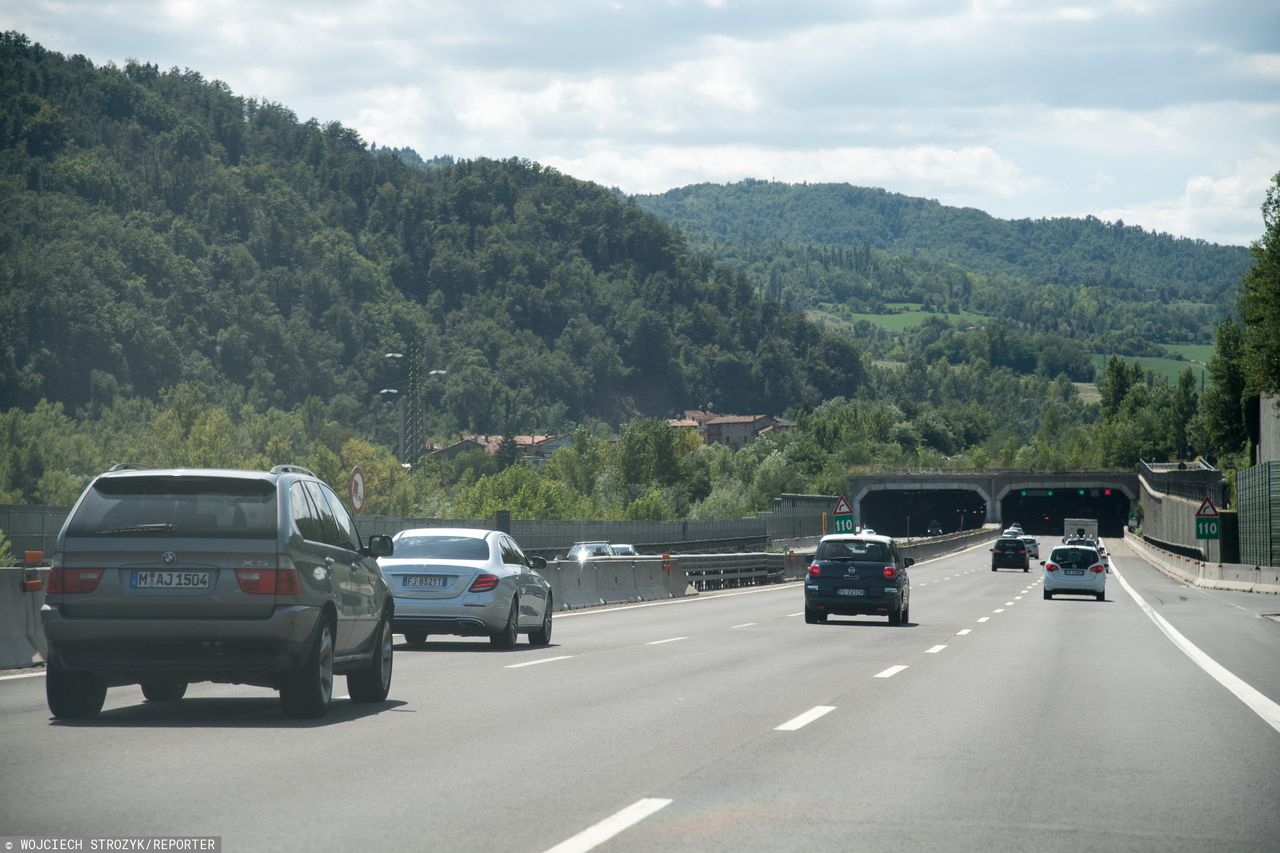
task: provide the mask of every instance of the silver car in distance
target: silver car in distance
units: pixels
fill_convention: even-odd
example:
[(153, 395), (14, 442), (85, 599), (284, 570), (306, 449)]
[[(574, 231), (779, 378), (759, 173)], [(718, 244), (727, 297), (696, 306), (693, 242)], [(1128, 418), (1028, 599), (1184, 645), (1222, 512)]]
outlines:
[(554, 603), (550, 584), (539, 571), (547, 567), (542, 557), (527, 557), (511, 536), (498, 530), (458, 528), (425, 528), (400, 531), (393, 538), (394, 556), (378, 561), (394, 598), (393, 630), (413, 644), (423, 643), (430, 634), (488, 636), (495, 648), (512, 649), (521, 633), (527, 634), (530, 645), (540, 646), (550, 644)]

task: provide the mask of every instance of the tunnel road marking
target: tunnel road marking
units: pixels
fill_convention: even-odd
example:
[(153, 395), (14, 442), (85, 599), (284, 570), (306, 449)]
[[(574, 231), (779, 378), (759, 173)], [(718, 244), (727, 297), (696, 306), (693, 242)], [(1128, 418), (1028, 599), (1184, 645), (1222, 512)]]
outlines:
[(587, 853), (645, 819), (671, 804), (674, 800), (659, 798), (644, 798), (625, 808), (550, 849), (545, 853)]

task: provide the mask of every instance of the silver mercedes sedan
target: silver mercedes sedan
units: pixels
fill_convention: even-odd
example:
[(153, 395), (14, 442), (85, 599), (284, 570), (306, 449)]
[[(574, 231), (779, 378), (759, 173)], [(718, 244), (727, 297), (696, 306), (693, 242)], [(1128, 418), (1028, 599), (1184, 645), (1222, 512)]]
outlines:
[(488, 636), (495, 648), (513, 649), (520, 633), (527, 634), (530, 645), (550, 644), (554, 606), (551, 586), (539, 571), (547, 567), (542, 557), (527, 557), (509, 534), (494, 530), (459, 528), (406, 529), (393, 536), (394, 556), (378, 560), (394, 598), (393, 630), (412, 644), (423, 643), (430, 634)]

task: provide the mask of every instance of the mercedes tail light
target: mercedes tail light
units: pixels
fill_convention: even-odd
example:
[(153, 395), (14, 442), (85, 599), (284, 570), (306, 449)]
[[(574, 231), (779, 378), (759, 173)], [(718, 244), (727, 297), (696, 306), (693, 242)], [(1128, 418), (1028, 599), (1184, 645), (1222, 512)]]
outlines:
[(469, 592), (482, 592), (491, 591), (498, 586), (499, 579), (496, 575), (485, 573), (478, 576), (473, 582), (469, 588)]
[(66, 568), (55, 566), (50, 570), (47, 589), (47, 594), (73, 594), (93, 592), (99, 584), (104, 570), (100, 568), (89, 569), (83, 568)]

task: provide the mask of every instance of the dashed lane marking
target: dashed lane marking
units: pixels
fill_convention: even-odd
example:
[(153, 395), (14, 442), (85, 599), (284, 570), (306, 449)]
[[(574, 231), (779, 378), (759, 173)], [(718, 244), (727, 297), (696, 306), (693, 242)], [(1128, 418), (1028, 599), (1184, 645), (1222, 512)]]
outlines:
[(944, 644), (940, 644), (934, 646), (926, 651), (927, 654), (936, 654), (948, 647)]
[(903, 671), (909, 668), (907, 665), (897, 665), (884, 670), (875, 676), (877, 678), (890, 678)]
[(563, 660), (570, 659), (573, 655), (562, 655), (552, 657), (529, 661), (515, 664), (507, 665), (503, 668), (521, 668), (543, 664)]
[(825, 715), (835, 710), (835, 706), (817, 706), (805, 712), (775, 728), (775, 731), (785, 731), (789, 732), (796, 731), (804, 727)]
[(659, 798), (646, 798), (638, 801), (550, 849), (545, 853), (587, 853), (645, 819), (671, 804), (674, 800)]

